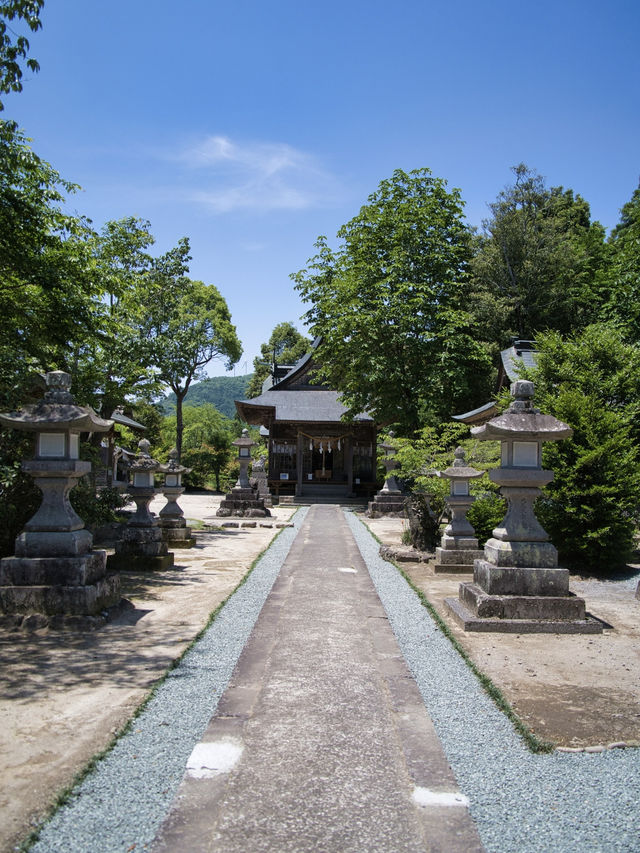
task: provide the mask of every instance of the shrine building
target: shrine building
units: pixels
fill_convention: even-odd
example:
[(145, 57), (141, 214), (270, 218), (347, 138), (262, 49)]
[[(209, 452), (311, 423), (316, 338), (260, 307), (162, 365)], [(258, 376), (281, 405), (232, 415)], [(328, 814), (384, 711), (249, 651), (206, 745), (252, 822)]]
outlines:
[(338, 500), (355, 497), (367, 499), (376, 491), (376, 424), (369, 414), (363, 413), (350, 422), (341, 419), (346, 410), (338, 392), (319, 384), (313, 384), (314, 354), (318, 344), (316, 339), (311, 351), (285, 373), (274, 368), (274, 377), (266, 382), (260, 395), (249, 400), (235, 401), (238, 415), (244, 422), (263, 427), (263, 435), (268, 436), (268, 485), (273, 496), (288, 495), (315, 500)]

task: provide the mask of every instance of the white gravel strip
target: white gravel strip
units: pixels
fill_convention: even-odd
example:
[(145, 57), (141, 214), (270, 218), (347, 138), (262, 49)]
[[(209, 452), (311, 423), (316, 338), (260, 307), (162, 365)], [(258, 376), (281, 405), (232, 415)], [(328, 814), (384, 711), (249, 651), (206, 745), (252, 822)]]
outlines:
[(71, 800), (54, 815), (31, 850), (37, 853), (122, 853), (141, 850), (152, 842), (169, 808), (195, 745), (199, 742), (231, 677), (232, 672), (307, 511), (302, 507), (293, 518), (294, 528), (285, 528), (260, 560), (247, 580), (223, 607), (207, 632), (169, 675), (143, 712), (135, 721), (131, 731), (120, 739), (114, 748), (74, 792)]
[(599, 753), (558, 753), (535, 755), (530, 753), (505, 716), (496, 708), (457, 652), (436, 625), (397, 569), (379, 556), (379, 544), (352, 512), (345, 513), (407, 662), (415, 678), (462, 791), (470, 799), (470, 808), (487, 851), (498, 853), (568, 853), (640, 851), (640, 749), (609, 750)]

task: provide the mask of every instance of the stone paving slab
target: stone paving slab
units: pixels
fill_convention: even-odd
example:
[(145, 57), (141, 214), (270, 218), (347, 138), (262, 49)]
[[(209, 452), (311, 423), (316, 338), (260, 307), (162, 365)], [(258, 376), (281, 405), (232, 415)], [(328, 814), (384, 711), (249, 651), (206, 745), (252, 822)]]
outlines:
[(483, 847), (414, 682), (404, 662), (358, 548), (339, 508), (317, 505), (310, 510), (242, 654), (233, 677), (202, 740), (194, 750), (173, 807), (153, 847), (154, 853), (188, 850), (203, 851), (291, 853), (369, 851), (396, 853), (403, 851), (476, 851)]

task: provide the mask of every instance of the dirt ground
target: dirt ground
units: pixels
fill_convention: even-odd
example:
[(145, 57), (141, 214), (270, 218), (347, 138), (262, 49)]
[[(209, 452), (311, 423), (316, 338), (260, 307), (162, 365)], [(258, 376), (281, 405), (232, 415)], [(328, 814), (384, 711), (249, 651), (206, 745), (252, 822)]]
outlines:
[[(197, 548), (176, 553), (176, 567), (158, 574), (123, 574), (124, 594), (135, 606), (94, 633), (0, 633), (0, 779), (0, 850), (9, 851), (26, 835), (61, 791), (96, 753), (104, 749), (143, 700), (150, 689), (205, 624), (210, 613), (233, 591), (252, 563), (278, 532), (275, 524), (289, 520), (293, 507), (275, 507), (272, 527), (199, 530)], [(640, 744), (640, 603), (633, 595), (636, 581), (572, 581), (572, 589), (586, 598), (589, 611), (612, 626), (599, 636), (465, 634), (446, 613), (442, 599), (457, 595), (458, 585), (467, 576), (434, 574), (430, 564), (406, 563), (403, 567), (442, 616), (475, 662), (501, 689), (522, 719), (540, 736), (565, 746), (588, 746), (623, 741), (630, 745)], [(187, 495), (180, 500), (188, 519), (210, 519), (214, 525), (219, 496)], [(403, 522), (397, 519), (366, 520), (373, 532), (386, 544), (399, 544)]]
[[(275, 524), (289, 521), (294, 507), (275, 507), (270, 527), (243, 528), (197, 532), (196, 548), (175, 552), (175, 568), (159, 573), (122, 573), (123, 595), (135, 606), (98, 631), (82, 633), (40, 631), (30, 635), (19, 631), (0, 634), (0, 851), (11, 851), (45, 813), (59, 791), (66, 787), (94, 755), (106, 748), (158, 680), (206, 623), (210, 613), (233, 591), (255, 559), (279, 532)], [(188, 519), (204, 520), (214, 516), (221, 497), (206, 495), (185, 495), (179, 500)], [(150, 507), (157, 512), (165, 502), (161, 499)], [(210, 523), (215, 526), (232, 519), (214, 519)]]
[[(606, 581), (572, 578), (569, 589), (586, 600), (588, 612), (611, 626), (598, 635), (508, 634), (466, 632), (455, 623), (444, 604), (444, 598), (457, 598), (460, 583), (471, 579), (471, 575), (435, 574), (430, 563), (402, 563), (403, 569), (435, 608), (474, 662), (501, 690), (518, 715), (535, 734), (560, 746), (577, 748), (623, 742), (640, 746), (640, 602), (634, 595), (640, 575), (640, 566), (631, 567), (625, 577)], [(368, 526), (384, 544), (400, 544), (403, 521), (398, 519), (365, 519)]]

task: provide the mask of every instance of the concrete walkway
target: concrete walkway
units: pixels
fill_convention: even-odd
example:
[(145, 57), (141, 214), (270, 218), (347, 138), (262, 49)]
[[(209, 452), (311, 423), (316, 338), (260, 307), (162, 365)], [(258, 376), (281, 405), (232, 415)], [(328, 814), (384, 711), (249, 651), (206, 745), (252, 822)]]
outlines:
[(415, 684), (406, 667), (364, 563), (341, 510), (334, 506), (313, 506), (309, 512), (236, 667), (235, 673), (200, 744), (195, 747), (173, 807), (153, 846), (154, 853), (216, 851), (227, 853), (307, 853), (442, 851), (481, 851), (481, 843)]

